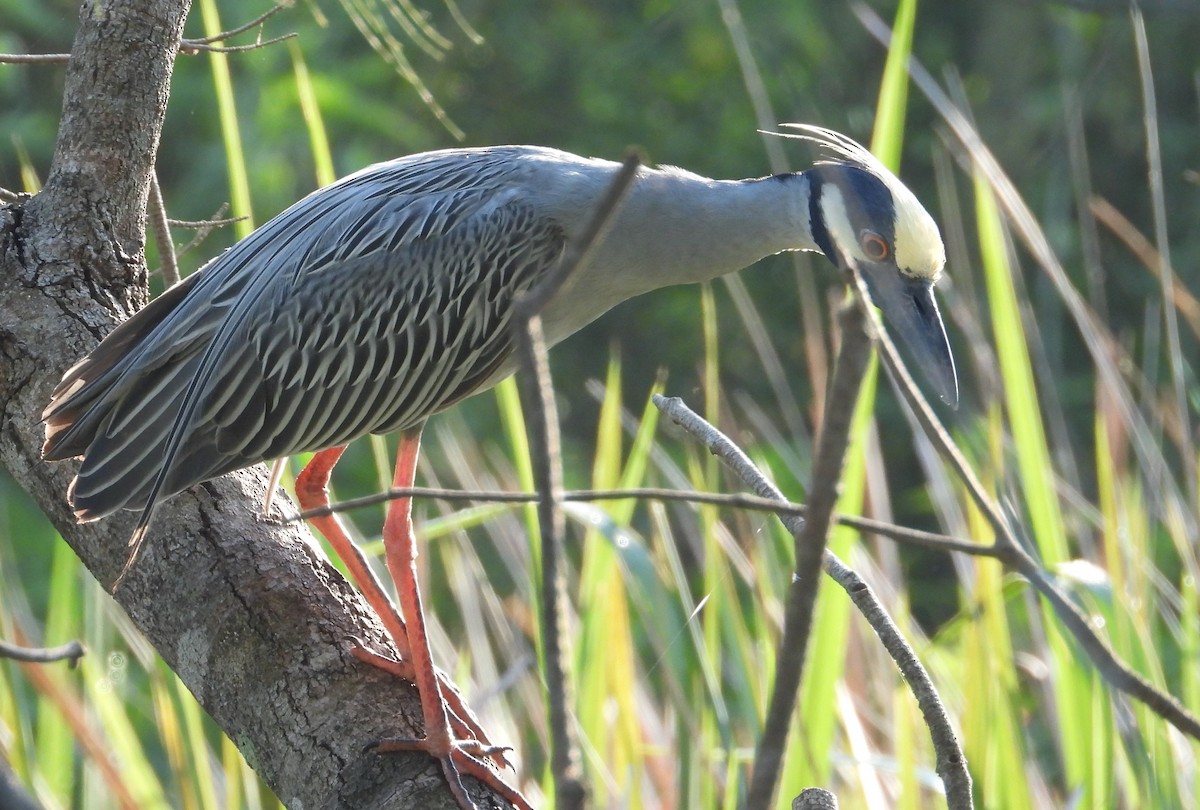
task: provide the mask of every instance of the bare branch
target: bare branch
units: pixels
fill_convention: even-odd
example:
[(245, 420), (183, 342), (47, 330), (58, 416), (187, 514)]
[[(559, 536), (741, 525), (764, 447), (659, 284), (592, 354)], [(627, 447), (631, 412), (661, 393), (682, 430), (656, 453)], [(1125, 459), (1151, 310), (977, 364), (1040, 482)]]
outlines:
[(938, 773), (944, 783), (948, 808), (952, 810), (973, 808), (972, 782), (965, 757), (959, 745), (947, 712), (929, 674), (867, 583), (853, 570), (844, 564), (832, 553), (826, 552), (824, 568), (827, 574), (841, 585), (877, 635), (881, 643), (896, 663), (921, 710), (936, 752)]
[(838, 810), (839, 805), (836, 796), (829, 791), (819, 788), (806, 788), (792, 800), (792, 810)]
[[(259, 40), (251, 44), (240, 46), (213, 46), (212, 43), (222, 41), (261, 25), (271, 17), (283, 10), (292, 6), (291, 0), (287, 0), (278, 4), (249, 22), (232, 29), (207, 37), (181, 40), (177, 51), (190, 55), (194, 55), (200, 52), (239, 52), (253, 50), (295, 37), (298, 35), (291, 33), (266, 40)], [(68, 62), (72, 55), (68, 53), (54, 53), (50, 54), (0, 54), (0, 63), (21, 64), (60, 64)]]
[(77, 665), (78, 661), (86, 652), (84, 645), (78, 641), (72, 641), (56, 647), (44, 648), (25, 647), (0, 640), (0, 658), (6, 658), (29, 663), (49, 663), (64, 660), (73, 668)]
[[(804, 504), (741, 493), (710, 493), (646, 487), (610, 490), (565, 490), (561, 495), (562, 502), (582, 502), (635, 499), (693, 503), (772, 513), (781, 516), (794, 515), (803, 516), (808, 508)], [(328, 506), (304, 511), (284, 519), (288, 522), (300, 522), (313, 518), (379, 504), (398, 498), (426, 498), (452, 502), (532, 503), (538, 501), (539, 493), (496, 490), (456, 490), (426, 487), (393, 488), (366, 496), (339, 501)], [(835, 515), (834, 519), (838, 524), (908, 544), (949, 552), (959, 552), (976, 556), (997, 557), (995, 547), (965, 539), (901, 526), (869, 518), (847, 515)]]
[[(1024, 575), (1053, 606), (1057, 615), (1109, 684), (1142, 702), (1185, 734), (1200, 740), (1200, 720), (1172, 695), (1157, 689), (1120, 659), (1094, 630), (1087, 618), (1049, 579), (1041, 567), (1020, 544), (999, 508), (990, 498), (914, 384), (890, 340), (878, 325), (878, 317), (872, 309), (868, 314), (876, 328), (880, 355), (922, 428), (942, 456), (951, 464), (996, 534), (997, 557)], [(1028, 240), (1029, 248), (1053, 279), (1096, 359), (1098, 374), (1106, 382), (1129, 424), (1141, 425), (1141, 419), (1128, 404), (1114, 368), (1104, 361), (1100, 340), (1101, 326), (1085, 311), (1077, 293), (1069, 285), (1045, 238), (1030, 222), (1033, 218), (966, 117), (955, 107), (926, 69), (911, 56), (907, 67), (915, 85), (930, 99), (977, 164), (986, 170), (1008, 215), (1019, 225), (1019, 233)], [(858, 3), (853, 9), (868, 32), (886, 45), (891, 34), (884, 22), (870, 9)], [(1149, 469), (1159, 470), (1162, 464), (1152, 455), (1141, 455), (1143, 449), (1134, 444)], [(1167, 490), (1168, 475), (1162, 475), (1163, 497), (1181, 498)], [(1195, 517), (1184, 508), (1182, 513), (1190, 522)], [(855, 277), (856, 285), (862, 290), (862, 279)]]
[(271, 38), (244, 45), (230, 46), (220, 46), (207, 44), (190, 40), (183, 40), (178, 51), (186, 55), (195, 55), (201, 52), (234, 53), (253, 51), (297, 37), (298, 33), (292, 32)]
[(1097, 669), (1109, 684), (1142, 702), (1181, 731), (1200, 740), (1200, 720), (1173, 696), (1156, 688), (1119, 658), (1104, 640), (1095, 632), (1086, 616), (1049, 578), (1041, 566), (1023, 547), (999, 507), (991, 498), (920, 392), (879, 320), (878, 314), (864, 299), (869, 301), (863, 279), (856, 272), (854, 280), (859, 293), (860, 306), (872, 323), (881, 359), (925, 433), (938, 451), (954, 470), (996, 535), (996, 557), (1025, 576), (1050, 603), (1059, 619), (1084, 649)]
[(521, 374), (517, 377), (528, 413), (527, 422), (535, 480), (537, 485), (542, 557), (542, 627), (551, 737), (551, 770), (555, 786), (555, 806), (567, 810), (582, 810), (588, 793), (581, 780), (579, 760), (568, 712), (569, 686), (566, 676), (565, 621), (560, 605), (565, 599), (565, 586), (560, 563), (564, 523), (560, 507), (563, 481), (557, 416), (540, 311), (576, 271), (586, 264), (594, 247), (603, 236), (630, 187), (641, 160), (633, 152), (613, 178), (580, 236), (571, 242), (555, 267), (535, 286), (514, 302), (514, 344)]
[(870, 357), (870, 340), (862, 326), (862, 318), (855, 307), (843, 307), (839, 315), (842, 343), (836, 358), (826, 415), (816, 447), (808, 513), (800, 531), (795, 531), (795, 573), (786, 601), (783, 636), (779, 644), (775, 678), (762, 733), (756, 747), (753, 775), (744, 807), (769, 807), (774, 796), (803, 672), (816, 598), (831, 519), (837, 500), (858, 395)]
[(207, 37), (192, 39), (185, 39), (184, 42), (194, 47), (213, 43), (227, 39), (256, 27), (260, 26), (273, 16), (293, 5), (292, 0), (284, 0), (252, 20), (234, 28)]
[(168, 287), (180, 281), (179, 270), (163, 198), (156, 171), (151, 173), (147, 211), (149, 223), (158, 249), (163, 277)]
[[(965, 758), (955, 738), (946, 713), (927, 673), (865, 583), (826, 549), (824, 556), (824, 567), (827, 573), (845, 588), (881, 640), (916, 697), (928, 724), (937, 754), (938, 772), (945, 785), (949, 808), (971, 808), (971, 781)], [(748, 486), (766, 497), (783, 497), (741, 450), (722, 434), (678, 400), (659, 397), (655, 402), (663, 413), (701, 441)], [(803, 522), (794, 517), (780, 518), (794, 536), (803, 529)]]
[(229, 203), (222, 203), (215, 213), (212, 219), (199, 221), (166, 220), (172, 227), (191, 228), (197, 231), (192, 240), (175, 252), (177, 256), (185, 255), (195, 249), (218, 227), (226, 227), (247, 218), (243, 216), (226, 218), (221, 217), (229, 207)]
[(168, 218), (167, 223), (172, 226), (202, 231), (201, 238), (216, 227), (224, 227), (245, 220), (247, 216), (230, 217), (226, 218), (221, 216), (228, 208), (228, 203), (223, 203), (213, 217), (207, 220), (183, 220)]
[(541, 311), (553, 296), (559, 292), (576, 269), (587, 264), (591, 252), (607, 231), (616, 212), (628, 191), (643, 160), (636, 151), (630, 151), (612, 179), (584, 231), (569, 245), (557, 265), (536, 286), (515, 302), (514, 316), (516, 320), (528, 320)]
[(62, 64), (67, 63), (70, 59), (70, 54), (64, 53), (55, 53), (53, 54), (0, 54), (0, 63), (17, 64)]

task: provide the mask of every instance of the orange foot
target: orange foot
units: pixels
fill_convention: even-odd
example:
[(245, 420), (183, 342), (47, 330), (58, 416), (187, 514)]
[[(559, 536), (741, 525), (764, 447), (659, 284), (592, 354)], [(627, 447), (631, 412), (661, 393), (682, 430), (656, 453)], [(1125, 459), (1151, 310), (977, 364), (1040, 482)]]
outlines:
[[(335, 514), (312, 519), (313, 526), (322, 532), (347, 567), (364, 596), (380, 618), (399, 653), (401, 661), (374, 653), (359, 645), (351, 649), (356, 658), (415, 684), (420, 697), (427, 736), (421, 739), (383, 739), (371, 747), (376, 751), (424, 751), (438, 760), (460, 810), (477, 810), (462, 783), (461, 774), (470, 775), (520, 810), (532, 810), (532, 806), (518, 791), (506, 784), (487, 762), (503, 768), (509, 764), (503, 754), (509, 749), (491, 744), (459, 693), (445, 674), (433, 667), (416, 574), (416, 548), (412, 532), (410, 498), (391, 501), (383, 531), (385, 555), (407, 622), (403, 621), (361, 552), (349, 537)], [(345, 447), (334, 447), (316, 454), (295, 482), (301, 509), (308, 510), (328, 505), (327, 485), (329, 474)], [(411, 487), (419, 446), (419, 428), (401, 434), (393, 487)]]

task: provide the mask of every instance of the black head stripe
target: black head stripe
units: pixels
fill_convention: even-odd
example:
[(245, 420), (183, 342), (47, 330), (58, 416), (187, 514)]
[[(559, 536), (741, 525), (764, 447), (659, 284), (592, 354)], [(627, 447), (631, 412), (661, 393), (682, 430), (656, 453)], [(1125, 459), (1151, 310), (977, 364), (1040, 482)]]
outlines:
[(825, 178), (820, 170), (821, 166), (808, 171), (810, 185), (809, 192), (809, 207), (810, 229), (814, 242), (828, 258), (836, 264), (838, 264), (837, 256), (834, 252), (832, 242), (824, 218), (820, 204)]
[(826, 184), (835, 186), (840, 190), (850, 222), (856, 232), (866, 229), (873, 231), (885, 239), (890, 246), (895, 244), (895, 205), (890, 191), (884, 182), (872, 172), (865, 168), (851, 163), (820, 164), (811, 170), (810, 178), (812, 193), (810, 197), (810, 214), (814, 241), (829, 257), (833, 255), (830, 251), (832, 244), (819, 207), (821, 190)]
[(886, 184), (874, 174), (864, 169), (851, 166), (847, 166), (843, 175), (845, 179), (844, 189), (849, 218), (858, 232), (867, 227), (886, 239), (889, 245), (894, 244), (895, 234), (895, 204), (891, 193)]

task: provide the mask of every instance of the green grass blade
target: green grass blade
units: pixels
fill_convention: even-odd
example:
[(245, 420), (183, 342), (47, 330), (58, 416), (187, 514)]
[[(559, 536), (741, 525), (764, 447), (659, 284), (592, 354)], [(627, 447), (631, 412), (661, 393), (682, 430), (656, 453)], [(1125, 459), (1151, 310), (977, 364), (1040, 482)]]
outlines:
[(1004, 230), (995, 199), (985, 178), (981, 176), (976, 179), (976, 206), (981, 256), (994, 338), (1003, 381), (1004, 399), (1013, 438), (1022, 487), (1035, 539), (1045, 563), (1052, 566), (1069, 558), (1064, 526), (1056, 493), (1052, 463), (1039, 408), (1032, 363), (1010, 266)]
[[(181, 810), (199, 810), (196, 787), (194, 783), (194, 773), (190, 766), (187, 743), (175, 704), (174, 690), (168, 683), (177, 679), (162, 661), (151, 671), (150, 692), (158, 734), (172, 777)], [(230, 808), (236, 804), (227, 804)]]
[[(223, 142), (225, 146), (230, 189), (231, 216), (244, 218), (232, 225), (237, 238), (243, 238), (254, 230), (254, 224), (250, 190), (232, 82), (227, 54), (214, 49), (208, 52), (213, 79), (213, 87), (216, 97)], [(204, 29), (206, 36), (215, 36), (223, 31), (216, 0), (200, 0), (199, 4)]]
[[(44, 695), (39, 697), (35, 735), (38, 742), (36, 748), (37, 768), (46, 788), (63, 801), (69, 801), (74, 781), (75, 754), (70, 727), (48, 697)], [(72, 549), (63, 542), (54, 544), (45, 629), (46, 644), (58, 644), (81, 636), (80, 614), (79, 561)], [(57, 677), (62, 673), (55, 671), (50, 677)]]
[(902, 0), (898, 7), (892, 30), (892, 40), (886, 59), (876, 110), (875, 124), (871, 146), (871, 150), (885, 166), (895, 172), (899, 170), (907, 106), (909, 80), (907, 70), (915, 27), (917, 0)]
[(337, 179), (325, 126), (308, 68), (297, 40), (293, 39), (288, 42), (299, 101), (306, 129), (309, 134), (310, 148), (314, 159), (316, 180), (319, 186), (329, 185)]
[[(982, 263), (994, 339), (1003, 385), (1003, 395), (1019, 476), (1019, 482), (1035, 543), (1045, 564), (1052, 566), (1068, 560), (1066, 535), (1055, 484), (1054, 467), (1049, 451), (1037, 398), (1032, 365), (999, 211), (987, 180), (980, 174), (975, 183), (976, 210)], [(1091, 726), (1096, 717), (1091, 679), (1080, 666), (1052, 610), (1043, 603), (1043, 617), (1053, 673), (1053, 685), (1060, 727), (1075, 729), (1075, 733), (1060, 736), (1068, 785), (1088, 790), (1098, 777), (1094, 771), (1093, 746), (1113, 733), (1111, 725)]]
[[(601, 754), (606, 769), (617, 779), (618, 795), (628, 796), (633, 808), (640, 806), (640, 792), (631, 789), (643, 779), (635, 699), (638, 680), (633, 656), (634, 646), (629, 596), (618, 560), (616, 544), (605, 541), (594, 528), (586, 532), (579, 581), (579, 642), (575, 651), (578, 697), (576, 702), (580, 728)], [(609, 364), (600, 416), (591, 486), (598, 488), (615, 488), (620, 481), (622, 452), (620, 362), (614, 357)], [(613, 799), (604, 780), (593, 781), (596, 803), (602, 807)], [(587, 666), (588, 661), (605, 660), (605, 666)], [(616, 517), (606, 504), (604, 509), (619, 524), (626, 522)], [(619, 512), (629, 512), (628, 503)]]
[(165, 790), (152, 766), (146, 747), (140, 737), (130, 711), (131, 701), (122, 693), (126, 686), (126, 673), (131, 665), (122, 652), (123, 663), (114, 664), (118, 659), (111, 657), (85, 656), (80, 662), (81, 677), (86, 687), (87, 702), (99, 721), (108, 755), (112, 762), (119, 764), (120, 779), (139, 808), (164, 808), (169, 806)]
[(187, 741), (187, 749), (191, 762), (191, 768), (200, 806), (206, 810), (215, 810), (223, 805), (218, 802), (216, 788), (210, 776), (211, 756), (205, 733), (203, 712), (199, 705), (183, 683), (176, 678), (174, 682), (181, 716), (184, 736)]

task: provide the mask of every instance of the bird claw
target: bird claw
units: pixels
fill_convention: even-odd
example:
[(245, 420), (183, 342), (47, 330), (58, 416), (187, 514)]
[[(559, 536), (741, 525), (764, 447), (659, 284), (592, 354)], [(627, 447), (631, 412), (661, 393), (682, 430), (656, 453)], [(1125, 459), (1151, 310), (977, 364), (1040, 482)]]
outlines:
[(407, 666), (398, 659), (386, 654), (377, 652), (368, 647), (364, 640), (351, 635), (349, 651), (352, 656), (361, 662), (365, 663), (399, 678), (411, 681), (411, 668)]
[[(488, 759), (499, 768), (516, 770), (504, 753), (514, 750), (511, 746), (494, 745), (488, 740), (482, 728), (469, 710), (457, 689), (442, 673), (437, 672), (452, 731), (461, 737), (451, 741), (452, 747), (480, 760)], [(403, 680), (412, 682), (414, 673), (407, 663), (369, 649), (363, 640), (351, 636), (350, 655), (361, 661)], [(431, 751), (425, 739), (409, 738), (387, 738), (368, 745), (365, 750), (381, 752), (408, 750)]]
[(485, 744), (473, 739), (461, 740), (451, 740), (448, 752), (441, 751), (426, 738), (384, 738), (368, 745), (364, 750), (380, 754), (396, 752), (419, 752), (428, 754), (439, 760), (446, 778), (462, 810), (476, 810), (476, 806), (467, 794), (460, 779), (463, 774), (473, 777), (492, 792), (500, 796), (519, 810), (533, 810), (532, 806), (521, 793), (504, 782), (496, 771), (487, 765), (486, 758), (512, 768), (504, 754), (512, 747)]
[[(485, 760), (490, 760), (498, 766), (515, 770), (515, 768), (505, 755), (507, 752), (515, 750), (512, 746), (504, 746), (485, 743), (475, 739), (451, 740), (451, 752), (457, 751), (482, 763)], [(402, 751), (418, 751), (430, 753), (430, 745), (425, 738), (397, 738), (383, 738), (367, 745), (364, 750), (379, 753), (388, 753)]]

